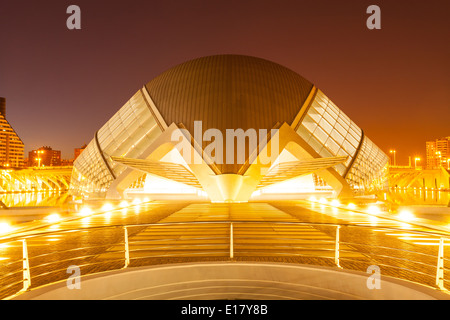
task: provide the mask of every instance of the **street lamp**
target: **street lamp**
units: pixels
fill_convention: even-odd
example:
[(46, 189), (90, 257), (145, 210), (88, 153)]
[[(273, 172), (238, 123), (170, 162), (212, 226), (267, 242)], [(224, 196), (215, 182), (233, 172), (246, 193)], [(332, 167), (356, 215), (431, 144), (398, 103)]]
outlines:
[(441, 151), (436, 151), (435, 153), (438, 157), (439, 158), (439, 162), (438, 167), (441, 167), (442, 166), (441, 157)]
[(41, 165), (41, 161), (42, 159), (39, 155), (39, 154), (43, 154), (45, 152), (42, 150), (37, 150), (38, 157), (34, 159), (37, 161), (38, 161), (38, 167), (42, 166)]
[(417, 166), (417, 161), (420, 161), (421, 160), (420, 157), (415, 157), (414, 162), (415, 160), (415, 169)]
[(396, 166), (396, 150), (390, 150), (390, 153), (393, 153), (394, 161), (394, 166)]

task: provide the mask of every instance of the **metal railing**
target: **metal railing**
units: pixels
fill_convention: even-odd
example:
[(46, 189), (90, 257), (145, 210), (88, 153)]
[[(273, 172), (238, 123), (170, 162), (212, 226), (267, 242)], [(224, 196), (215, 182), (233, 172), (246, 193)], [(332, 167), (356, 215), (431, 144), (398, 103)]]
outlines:
[[(288, 262), (331, 265), (343, 269), (365, 271), (368, 265), (376, 265), (390, 271), (387, 275), (405, 279), (444, 290), (449, 281), (444, 278), (449, 269), (444, 268), (450, 259), (444, 258), (444, 246), (450, 237), (443, 233), (346, 224), (267, 221), (198, 221), (192, 222), (152, 223), (144, 224), (104, 226), (45, 232), (24, 236), (13, 236), (0, 241), (0, 258), (9, 259), (4, 264), (0, 259), (0, 298), (10, 298), (36, 287), (67, 279), (67, 266), (76, 265), (84, 269), (83, 275), (157, 263), (172, 263), (171, 259), (196, 258), (198, 262), (213, 257), (225, 260), (253, 260), (262, 257), (280, 257)], [(413, 247), (411, 243), (403, 241), (394, 241), (395, 245), (373, 243), (374, 230), (382, 234), (389, 232), (400, 232), (430, 237), (438, 241), (437, 252), (435, 247)], [(303, 235), (296, 227), (309, 227), (313, 231), (325, 235), (325, 239), (317, 239)], [(59, 245), (46, 245), (46, 242), (57, 236)], [(143, 229), (148, 230), (147, 238), (140, 235)], [(270, 228), (279, 230), (273, 234), (266, 233)], [(368, 237), (370, 241), (358, 240)], [(31, 242), (33, 250), (29, 251)], [(416, 248), (422, 248), (421, 253)]]

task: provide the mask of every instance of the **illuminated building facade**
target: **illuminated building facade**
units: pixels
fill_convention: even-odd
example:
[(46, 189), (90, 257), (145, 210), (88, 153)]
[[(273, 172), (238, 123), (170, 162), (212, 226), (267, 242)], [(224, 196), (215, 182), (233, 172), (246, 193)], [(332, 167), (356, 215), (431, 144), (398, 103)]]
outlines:
[(57, 166), (61, 166), (61, 150), (54, 150), (50, 147), (44, 146), (36, 150), (29, 151), (28, 164), (29, 167), (40, 167)]
[(427, 169), (437, 169), (443, 167), (448, 169), (450, 165), (450, 137), (444, 137), (446, 138), (437, 139), (434, 141), (426, 141), (426, 151)]
[(0, 98), (0, 166), (7, 167), (5, 168), (11, 167), (18, 168), (23, 167), (24, 161), (24, 145), (22, 141), (5, 117), (6, 105), (6, 101), (4, 98)]
[[(199, 196), (204, 196), (215, 202), (247, 201), (257, 194), (262, 195), (267, 188), (288, 193), (319, 180), (324, 182), (341, 198), (387, 188), (387, 172), (388, 158), (364, 133), (361, 129), (320, 90), (298, 74), (278, 64), (258, 58), (235, 55), (219, 55), (192, 60), (168, 70), (145, 85), (104, 125), (95, 133), (94, 137), (74, 163), (70, 190), (75, 194), (90, 197), (122, 198), (132, 194), (179, 193), (196, 191)], [(241, 142), (246, 148), (243, 153), (239, 147)], [(253, 145), (252, 137), (259, 138)]]

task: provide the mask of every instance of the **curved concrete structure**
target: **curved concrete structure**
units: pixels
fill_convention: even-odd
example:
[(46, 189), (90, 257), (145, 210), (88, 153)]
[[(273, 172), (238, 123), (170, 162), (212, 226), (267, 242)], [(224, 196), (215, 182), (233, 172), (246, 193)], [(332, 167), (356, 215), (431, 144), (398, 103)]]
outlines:
[[(311, 83), (293, 71), (276, 63), (259, 58), (237, 55), (219, 55), (195, 59), (175, 66), (149, 82), (130, 99), (107, 123), (94, 134), (94, 138), (74, 163), (71, 185), (72, 192), (87, 197), (123, 198), (128, 188), (145, 189), (145, 185), (159, 183), (154, 181), (150, 182), (151, 177), (179, 182), (206, 193), (211, 201), (218, 202), (231, 201), (248, 201), (252, 194), (260, 188), (264, 178), (264, 186), (314, 173), (328, 183), (339, 197), (345, 197), (387, 187), (387, 171), (388, 157), (367, 137), (361, 129), (320, 90)], [(289, 171), (280, 169), (287, 160), (282, 157), (283, 153), (290, 153)], [(275, 171), (278, 179), (268, 179)], [(293, 171), (298, 172), (298, 176), (291, 175)], [(318, 159), (329, 160), (313, 162)], [(303, 170), (308, 163), (308, 170)]]
[(195, 263), (133, 268), (81, 277), (80, 289), (68, 289), (65, 281), (36, 289), (19, 296), (15, 299), (37, 300), (42, 299), (120, 299), (124, 300), (139, 299), (149, 300), (174, 299), (242, 299), (267, 300), (302, 299), (325, 300), (331, 299), (348, 300), (362, 299), (407, 300), (449, 299), (450, 296), (431, 288), (404, 281), (382, 276), (379, 289), (368, 289), (367, 282), (370, 275), (365, 273), (344, 271), (336, 268), (289, 264), (241, 262), (218, 262), (216, 263)]

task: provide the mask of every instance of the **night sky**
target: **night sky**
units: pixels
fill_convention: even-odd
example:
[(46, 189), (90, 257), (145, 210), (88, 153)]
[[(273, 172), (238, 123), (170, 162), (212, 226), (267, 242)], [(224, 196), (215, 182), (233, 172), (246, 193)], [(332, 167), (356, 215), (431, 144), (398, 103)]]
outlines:
[[(7, 100), (6, 117), (24, 142), (26, 151), (46, 145), (62, 151), (64, 158), (72, 158), (74, 148), (89, 142), (100, 127), (143, 85), (170, 67), (198, 57), (217, 54), (242, 54), (265, 58), (290, 68), (316, 85), (354, 121), (380, 147), (388, 154), (391, 148), (397, 149), (397, 164), (408, 164), (408, 156), (425, 155), (425, 141), (450, 135), (450, 1), (366, 1), (362, 0), (346, 1), (243, 1), (189, 1), (152, 1), (54, 0), (32, 1), (0, 0), (0, 95)], [(375, 4), (381, 8), (381, 30), (370, 30), (366, 28), (367, 6)], [(68, 30), (66, 8), (74, 3), (81, 8), (81, 30)]]

